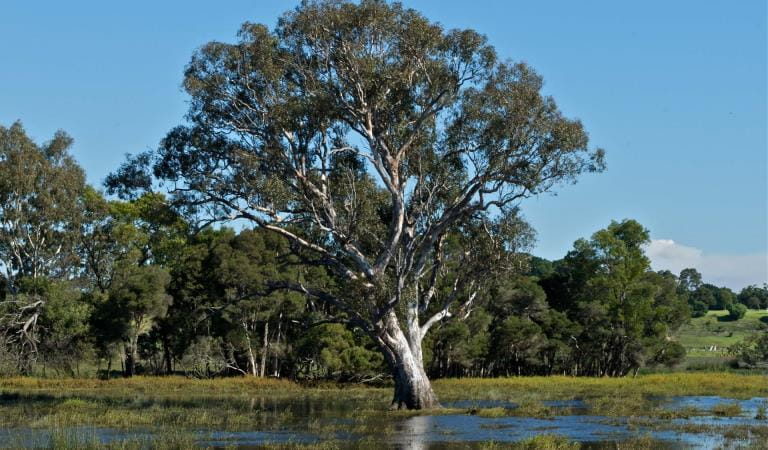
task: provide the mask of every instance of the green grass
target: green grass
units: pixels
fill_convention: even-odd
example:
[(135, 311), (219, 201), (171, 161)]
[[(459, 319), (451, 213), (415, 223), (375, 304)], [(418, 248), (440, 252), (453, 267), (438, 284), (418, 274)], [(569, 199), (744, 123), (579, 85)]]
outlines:
[(637, 377), (605, 378), (571, 377), (564, 376), (536, 377), (442, 379), (432, 382), (441, 400), (479, 399), (510, 400), (520, 403), (527, 399), (540, 400), (556, 400), (601, 398), (605, 397), (622, 399), (646, 396), (711, 395), (736, 398), (768, 397), (768, 375), (746, 375), (724, 372), (706, 372), (695, 373), (677, 372), (673, 373), (641, 375)]
[[(768, 329), (768, 311), (762, 310), (749, 310), (743, 319), (736, 321), (725, 320), (728, 314), (725, 310), (719, 311), (709, 311), (706, 316), (691, 319), (689, 323), (682, 326), (675, 336), (686, 349), (688, 357), (707, 357), (722, 358), (727, 352), (728, 347), (742, 340), (746, 337), (761, 330)], [(708, 350), (713, 346), (718, 348), (714, 351)]]

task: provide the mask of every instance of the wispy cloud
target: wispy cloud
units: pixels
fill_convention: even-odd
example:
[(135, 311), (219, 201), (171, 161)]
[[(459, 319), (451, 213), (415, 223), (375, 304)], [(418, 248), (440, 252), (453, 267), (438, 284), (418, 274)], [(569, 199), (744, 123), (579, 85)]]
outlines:
[(764, 253), (740, 254), (725, 254), (707, 253), (697, 248), (683, 245), (668, 239), (652, 239), (646, 250), (646, 254), (651, 260), (651, 264), (654, 270), (669, 270), (678, 275), (682, 269), (689, 267), (696, 268), (702, 275), (705, 282), (721, 286), (726, 286), (737, 291), (750, 284), (762, 284), (768, 282), (768, 254)]

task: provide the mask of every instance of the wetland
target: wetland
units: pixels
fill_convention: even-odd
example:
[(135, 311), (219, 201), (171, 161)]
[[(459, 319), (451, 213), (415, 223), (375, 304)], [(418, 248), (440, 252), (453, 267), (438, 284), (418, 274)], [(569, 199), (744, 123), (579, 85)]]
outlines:
[(418, 411), (388, 411), (392, 388), (330, 383), (300, 385), (286, 381), (243, 378), (199, 380), (176, 377), (139, 377), (108, 380), (11, 378), (0, 381), (0, 446), (7, 448), (374, 448), (434, 449), (479, 448), (765, 448), (768, 441), (768, 377), (722, 373), (640, 375), (635, 378), (528, 377), (491, 379), (443, 379), (434, 383), (443, 408)]

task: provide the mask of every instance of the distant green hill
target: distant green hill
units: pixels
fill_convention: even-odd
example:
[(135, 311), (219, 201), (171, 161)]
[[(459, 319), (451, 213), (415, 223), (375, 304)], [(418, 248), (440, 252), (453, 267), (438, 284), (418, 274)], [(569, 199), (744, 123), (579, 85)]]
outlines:
[(710, 312), (704, 317), (694, 318), (687, 324), (683, 325), (677, 333), (676, 338), (686, 348), (688, 357), (714, 357), (721, 358), (727, 354), (727, 347), (740, 341), (746, 337), (761, 330), (768, 330), (768, 311), (762, 310), (749, 310), (743, 319), (736, 321), (730, 321), (726, 319), (728, 312), (724, 310)]

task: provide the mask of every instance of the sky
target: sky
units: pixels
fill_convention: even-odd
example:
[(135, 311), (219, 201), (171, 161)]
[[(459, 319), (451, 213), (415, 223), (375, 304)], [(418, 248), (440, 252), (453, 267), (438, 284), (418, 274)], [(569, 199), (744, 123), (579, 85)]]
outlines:
[[(583, 176), (576, 185), (560, 186), (554, 194), (525, 201), (521, 210), (538, 233), (535, 254), (550, 259), (560, 259), (578, 238), (587, 237), (613, 220), (636, 219), (650, 230), (652, 241), (647, 251), (655, 269), (679, 270), (694, 265), (708, 282), (735, 288), (768, 282), (768, 198), (766, 1), (693, 0), (626, 2), (611, 0), (557, 1), (417, 0), (402, 2), (449, 28), (472, 28), (488, 36), (502, 58), (530, 63), (545, 79), (544, 93), (553, 96), (567, 116), (582, 119), (592, 144), (607, 150), (607, 172)], [(182, 123), (188, 99), (180, 87), (183, 69), (195, 49), (210, 40), (233, 41), (242, 21), (274, 25), (281, 13), (299, 4), (291, 0), (210, 1), (190, 0), (135, 0), (130, 2), (3, 0), (0, 10), (0, 124), (7, 126), (19, 119), (32, 137), (42, 143), (61, 128), (75, 138), (73, 153), (95, 186), (129, 154), (153, 148), (170, 128)]]

